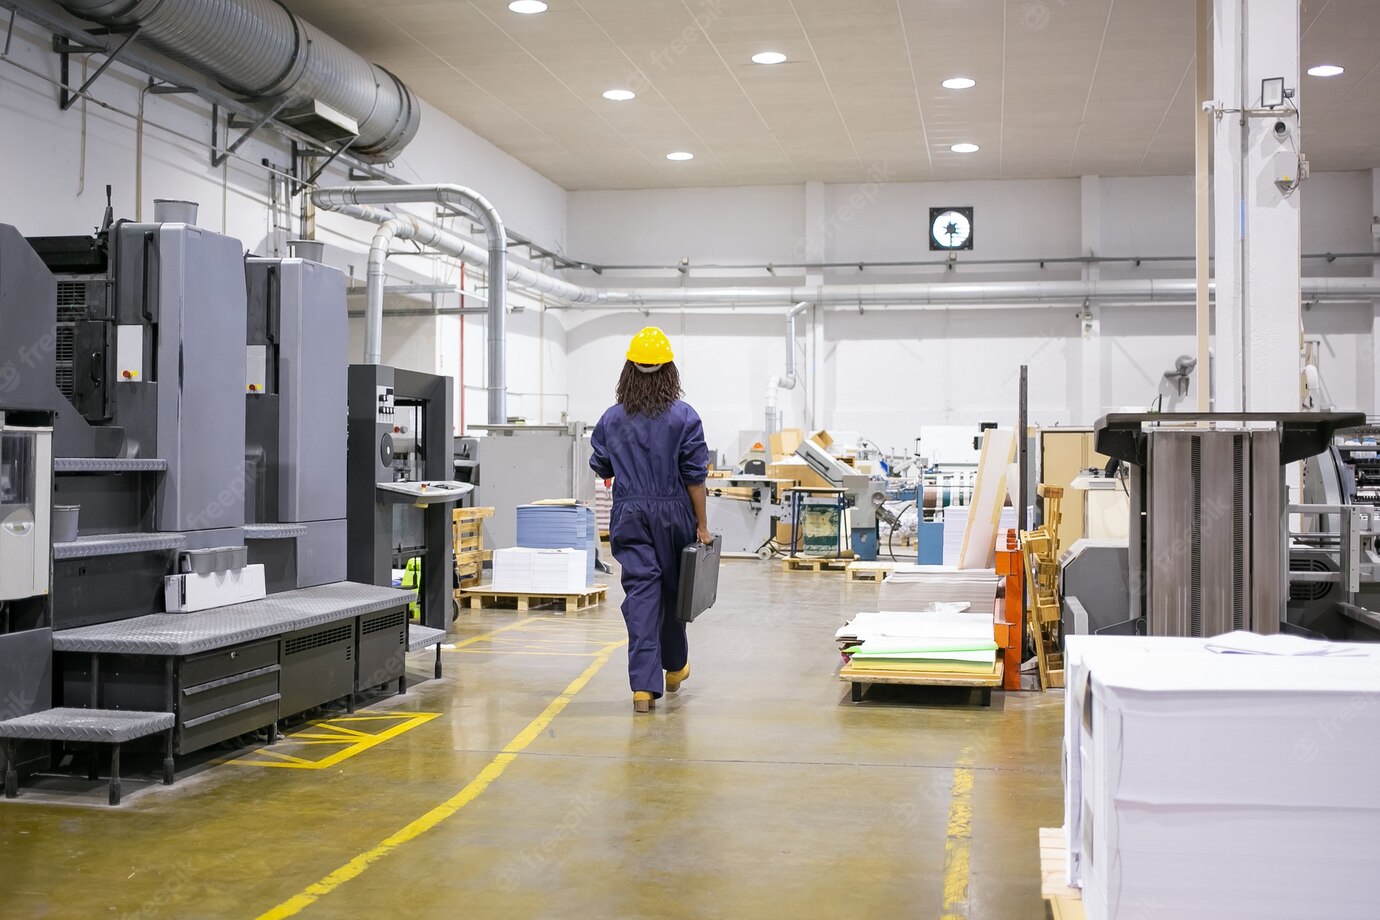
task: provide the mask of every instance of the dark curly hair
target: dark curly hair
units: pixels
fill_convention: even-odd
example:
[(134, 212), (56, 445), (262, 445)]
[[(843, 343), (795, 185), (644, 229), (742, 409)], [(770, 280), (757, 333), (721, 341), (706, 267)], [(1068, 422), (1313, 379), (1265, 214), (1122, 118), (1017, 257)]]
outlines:
[(617, 384), (616, 399), (629, 415), (640, 414), (655, 418), (667, 411), (673, 403), (683, 395), (683, 391), (678, 370), (673, 361), (660, 366), (656, 371), (645, 373), (632, 361), (626, 361)]

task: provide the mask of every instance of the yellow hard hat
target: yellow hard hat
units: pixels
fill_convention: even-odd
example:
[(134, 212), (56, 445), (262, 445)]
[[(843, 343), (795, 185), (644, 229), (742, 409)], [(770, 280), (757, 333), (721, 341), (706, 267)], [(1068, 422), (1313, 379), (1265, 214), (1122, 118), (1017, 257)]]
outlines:
[(674, 356), (669, 339), (659, 327), (648, 326), (644, 328), (633, 337), (626, 355), (628, 360), (640, 365), (661, 365), (674, 361)]

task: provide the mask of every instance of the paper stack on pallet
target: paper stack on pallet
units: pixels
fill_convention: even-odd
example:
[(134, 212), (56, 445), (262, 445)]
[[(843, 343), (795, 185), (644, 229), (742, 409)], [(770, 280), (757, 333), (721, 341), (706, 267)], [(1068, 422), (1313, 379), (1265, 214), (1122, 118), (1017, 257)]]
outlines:
[(999, 582), (994, 570), (960, 570), (951, 566), (902, 565), (897, 567), (883, 582), (879, 591), (878, 607), (889, 610), (926, 610), (939, 603), (966, 603), (971, 613), (985, 615), (989, 623), (995, 615), (997, 589)]
[(568, 502), (556, 503), (537, 503), (519, 506), (517, 510), (517, 543), (518, 547), (552, 549), (569, 548), (583, 551), (585, 555), (585, 586), (592, 586), (595, 581), (595, 557), (598, 535), (594, 512), (589, 506)]
[(1373, 780), (1380, 757), (1380, 645), (1341, 646), (1284, 636), (1230, 636), (1207, 640), (1073, 636), (1067, 639), (1066, 788), (1072, 882), (1083, 887), (1083, 902), (1090, 920), (1135, 920), (1149, 916), (1191, 920), (1296, 920), (1303, 917), (1375, 916), (1374, 867), (1380, 864), (1380, 785)]
[(571, 549), (544, 549), (525, 547), (515, 547), (493, 551), (493, 579), (489, 590), (525, 594), (577, 594), (586, 591), (587, 551)]
[(990, 620), (960, 611), (929, 610), (919, 612), (891, 611), (860, 613), (835, 634), (853, 667), (918, 677), (942, 675), (979, 677), (995, 673), (997, 649)]

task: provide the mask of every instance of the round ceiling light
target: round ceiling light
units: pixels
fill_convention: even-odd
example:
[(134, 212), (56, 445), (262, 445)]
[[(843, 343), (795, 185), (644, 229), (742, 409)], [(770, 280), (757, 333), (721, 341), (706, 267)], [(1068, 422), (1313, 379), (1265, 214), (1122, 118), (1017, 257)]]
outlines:
[(544, 12), (548, 9), (548, 4), (539, 0), (513, 0), (508, 5), (509, 10), (518, 13), (527, 15), (536, 14)]
[(605, 99), (619, 102), (632, 100), (636, 97), (636, 93), (630, 90), (622, 89), (611, 89), (602, 94)]
[(942, 81), (941, 85), (945, 88), (958, 90), (971, 88), (976, 85), (976, 81), (970, 78), (964, 77), (954, 77)]
[(752, 58), (753, 63), (770, 65), (783, 63), (788, 59), (786, 54), (776, 51), (764, 51), (754, 54)]
[(695, 157), (692, 153), (684, 151), (677, 151), (666, 154), (666, 159), (673, 161), (686, 161), (691, 160)]
[(955, 153), (964, 154), (970, 154), (978, 152), (980, 148), (978, 144), (964, 142), (966, 143), (958, 143), (951, 146), (951, 151)]
[(1312, 67), (1308, 69), (1307, 73), (1312, 76), (1323, 77), (1330, 77), (1340, 75), (1346, 71), (1342, 66), (1329, 64)]

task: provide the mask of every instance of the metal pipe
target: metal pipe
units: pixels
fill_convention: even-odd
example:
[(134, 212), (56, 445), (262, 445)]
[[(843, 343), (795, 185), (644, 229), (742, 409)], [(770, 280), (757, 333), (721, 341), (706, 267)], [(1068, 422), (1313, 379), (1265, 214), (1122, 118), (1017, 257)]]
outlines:
[(765, 415), (766, 423), (765, 428), (767, 439), (764, 443), (764, 450), (769, 461), (770, 436), (778, 430), (778, 391), (782, 389), (790, 390), (795, 388), (797, 381), (795, 355), (796, 317), (811, 305), (807, 302), (799, 302), (786, 312), (786, 375), (772, 375), (767, 385)]
[(57, 0), (58, 4), (77, 17), (112, 28), (138, 28), (140, 41), (175, 61), (208, 75), (240, 97), (273, 100), (278, 109), (289, 110), (282, 119), (300, 125), (309, 135), (331, 143), (349, 141), (352, 152), (377, 163), (391, 160), (414, 138), (420, 122), (420, 103), (406, 86), (388, 71), (369, 62), (274, 0)]

